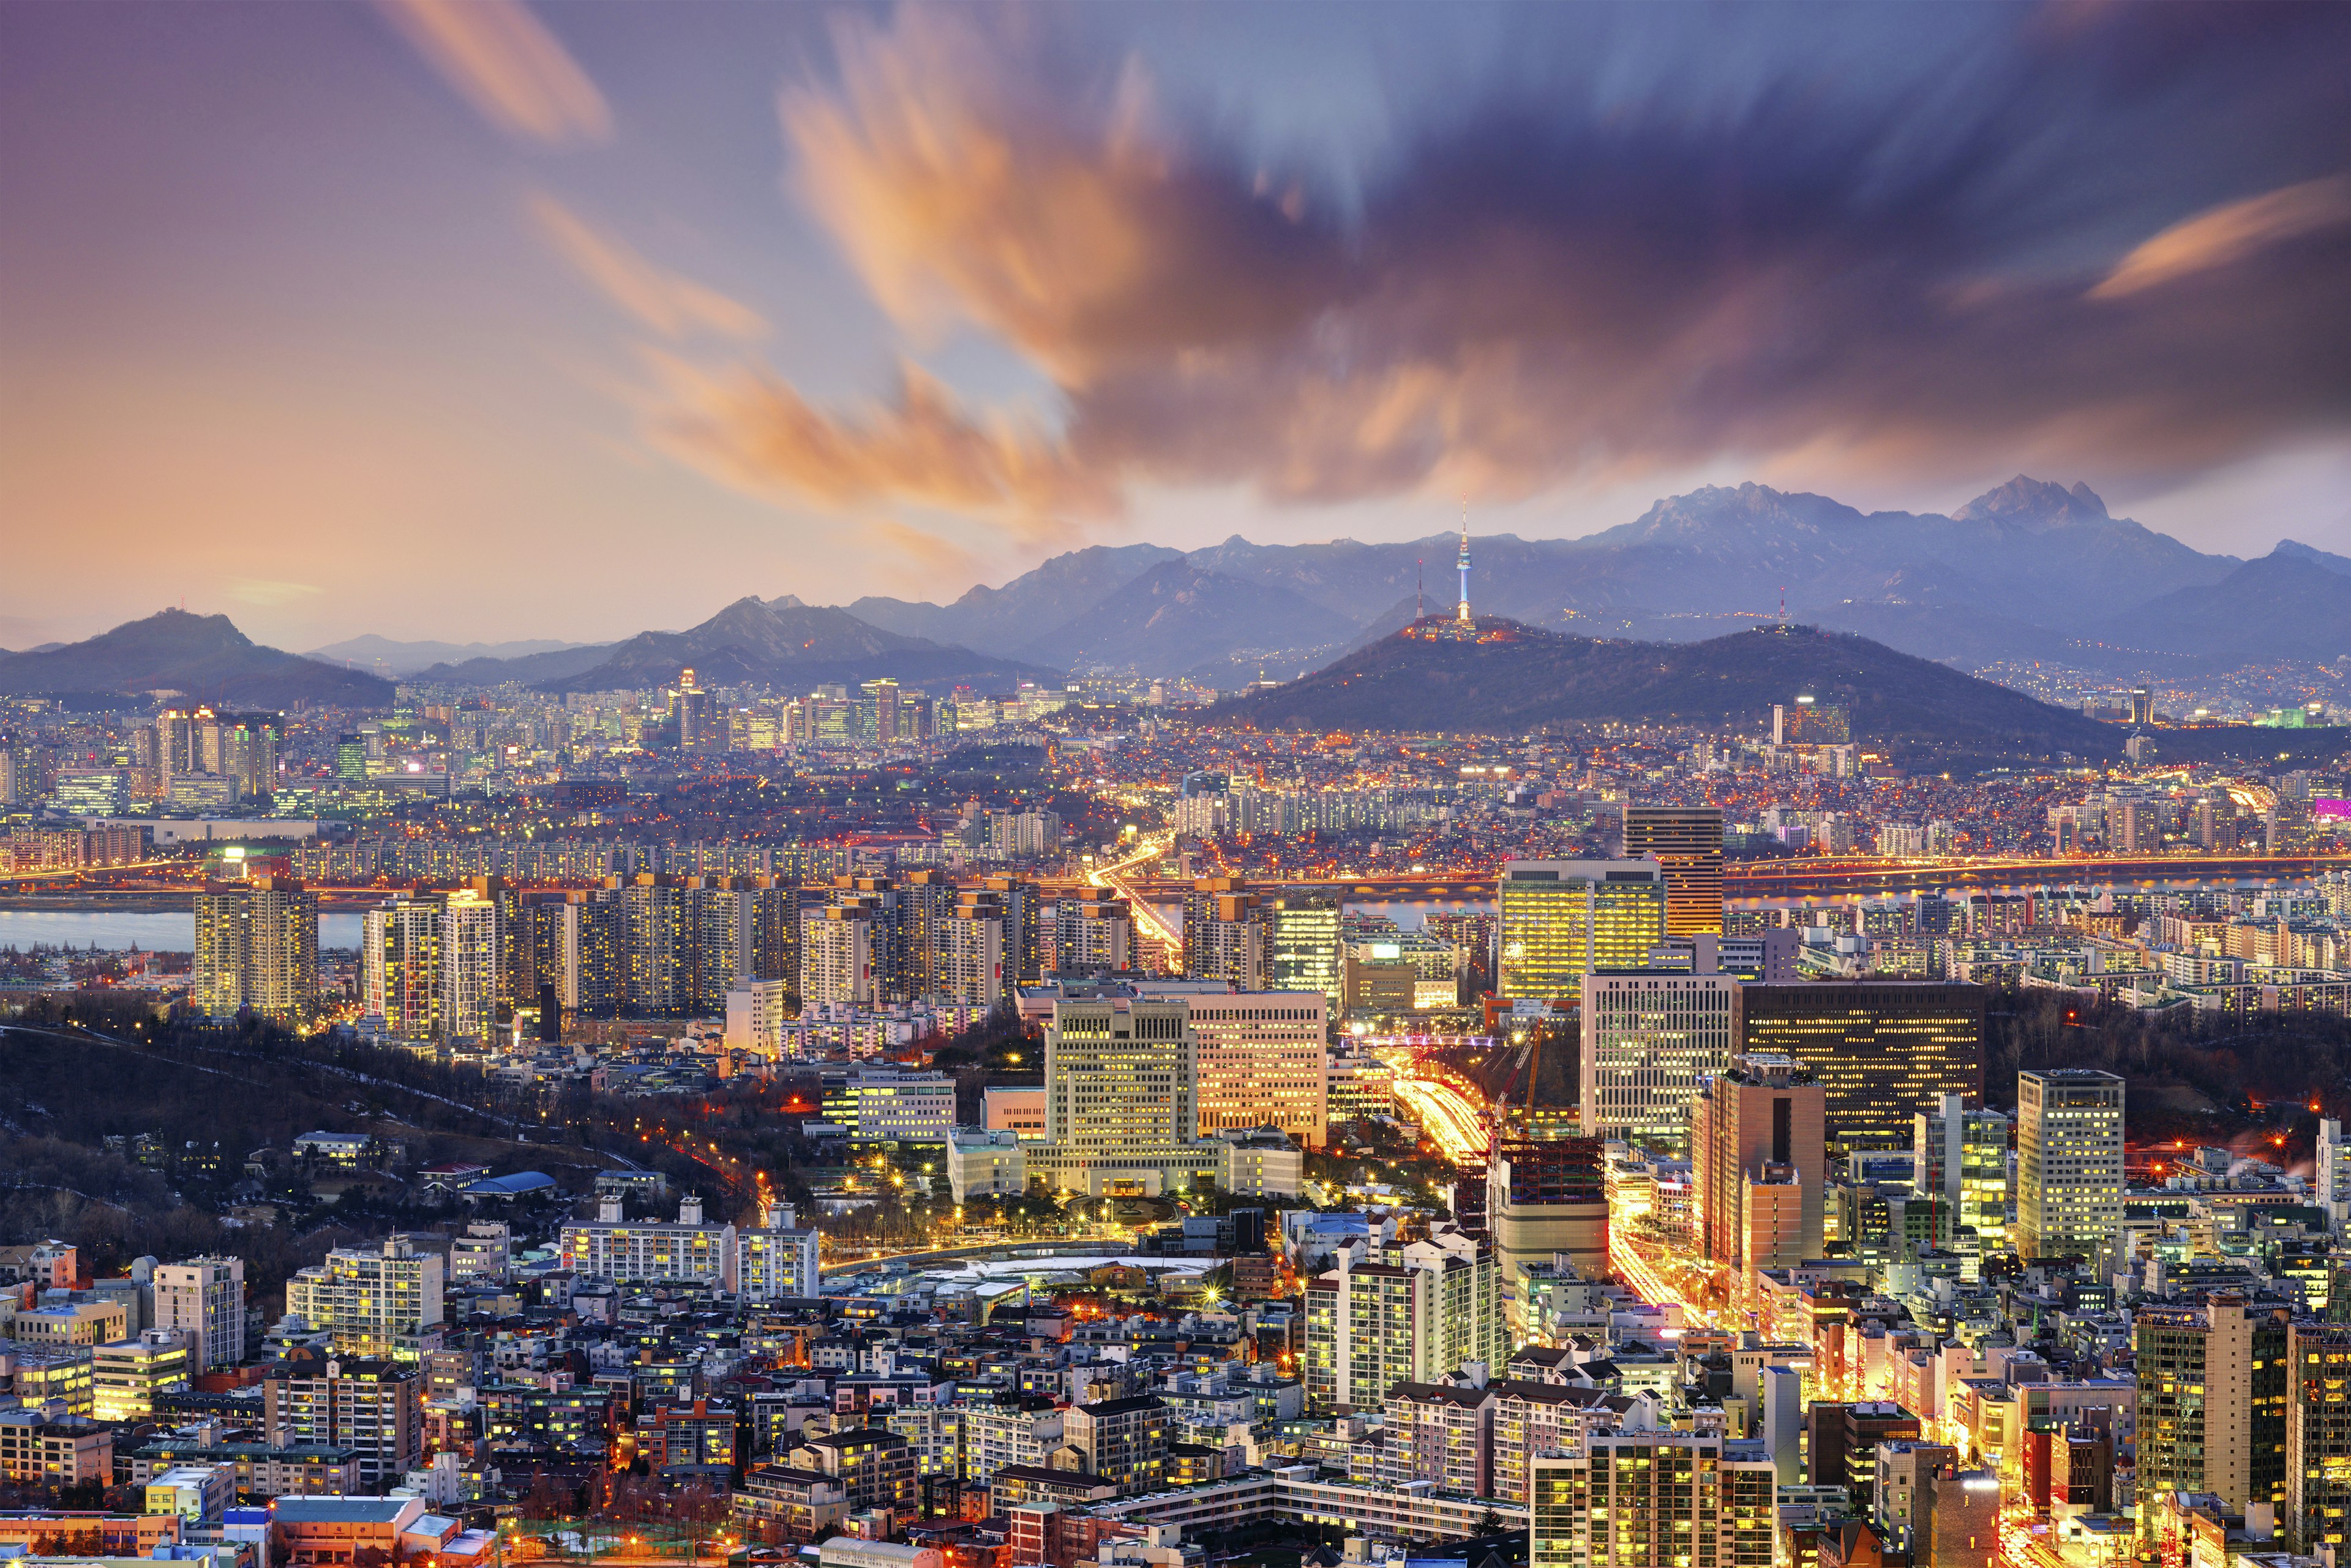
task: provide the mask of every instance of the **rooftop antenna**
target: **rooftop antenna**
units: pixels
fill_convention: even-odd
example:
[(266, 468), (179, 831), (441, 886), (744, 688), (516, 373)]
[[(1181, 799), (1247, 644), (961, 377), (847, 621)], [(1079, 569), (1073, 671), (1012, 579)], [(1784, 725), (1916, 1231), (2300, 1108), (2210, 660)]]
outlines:
[(1786, 585), (1781, 585), (1778, 621), (1781, 630), (1785, 630), (1786, 621), (1785, 598), (1786, 591)]
[(1425, 559), (1416, 560), (1416, 622), (1425, 617)]

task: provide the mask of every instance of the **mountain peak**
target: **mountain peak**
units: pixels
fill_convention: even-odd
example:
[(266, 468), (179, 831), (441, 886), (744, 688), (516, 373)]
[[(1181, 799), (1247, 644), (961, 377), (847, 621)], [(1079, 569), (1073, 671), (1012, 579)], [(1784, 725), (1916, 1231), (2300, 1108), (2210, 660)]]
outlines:
[(2038, 480), (2020, 474), (2006, 483), (1971, 499), (1950, 514), (1955, 520), (1998, 520), (2052, 526), (2111, 520), (2103, 500), (2083, 482), (2076, 482), (2070, 489), (2053, 481)]

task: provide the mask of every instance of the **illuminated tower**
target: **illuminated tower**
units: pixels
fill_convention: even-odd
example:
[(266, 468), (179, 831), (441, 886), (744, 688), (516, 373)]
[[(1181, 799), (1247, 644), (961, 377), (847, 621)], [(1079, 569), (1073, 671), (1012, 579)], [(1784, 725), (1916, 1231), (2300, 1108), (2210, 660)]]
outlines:
[(1462, 505), (1462, 516), (1458, 566), (1460, 582), (1459, 597), (1456, 618), (1458, 624), (1466, 628), (1472, 623), (1468, 588), (1471, 566), (1468, 533), (1467, 502), (1465, 497)]

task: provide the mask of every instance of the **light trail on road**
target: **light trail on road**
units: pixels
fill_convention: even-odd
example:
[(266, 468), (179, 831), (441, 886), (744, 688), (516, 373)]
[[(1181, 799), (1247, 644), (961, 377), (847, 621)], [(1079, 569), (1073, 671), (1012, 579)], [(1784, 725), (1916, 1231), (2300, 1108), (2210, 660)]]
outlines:
[(1465, 1166), (1483, 1164), (1489, 1144), (1489, 1135), (1479, 1110), (1464, 1093), (1441, 1081), (1400, 1072), (1394, 1083), (1395, 1093), (1416, 1113), (1427, 1135), (1451, 1161)]

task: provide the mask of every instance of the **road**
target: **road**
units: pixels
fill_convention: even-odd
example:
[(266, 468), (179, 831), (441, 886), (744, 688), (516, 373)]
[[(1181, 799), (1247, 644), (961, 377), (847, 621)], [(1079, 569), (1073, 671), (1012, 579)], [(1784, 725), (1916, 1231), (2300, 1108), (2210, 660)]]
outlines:
[(1087, 875), (1090, 885), (1108, 889), (1129, 902), (1136, 937), (1140, 944), (1156, 949), (1169, 969), (1181, 970), (1182, 936), (1135, 887), (1127, 875), (1134, 867), (1156, 862), (1166, 852), (1170, 839), (1145, 837), (1125, 858), (1094, 869)]
[(1399, 1072), (1394, 1086), (1396, 1096), (1418, 1120), (1426, 1136), (1454, 1163), (1466, 1167), (1482, 1165), (1490, 1140), (1480, 1111), (1468, 1096), (1447, 1082), (1412, 1070)]

